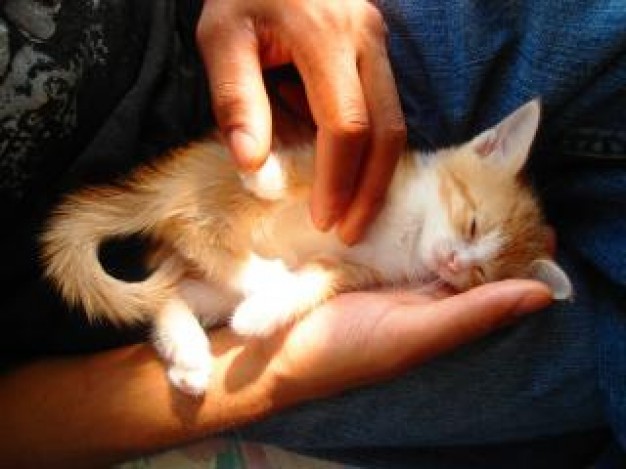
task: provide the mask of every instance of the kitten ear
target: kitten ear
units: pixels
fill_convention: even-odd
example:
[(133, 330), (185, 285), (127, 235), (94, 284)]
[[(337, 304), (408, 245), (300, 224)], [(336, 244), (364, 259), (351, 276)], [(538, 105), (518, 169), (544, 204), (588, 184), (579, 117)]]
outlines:
[(519, 108), (494, 127), (481, 133), (470, 142), (471, 147), (481, 156), (490, 161), (496, 162), (508, 169), (514, 174), (519, 173), (526, 161), (539, 124), (540, 110), (539, 100), (535, 99)]
[(529, 278), (540, 281), (547, 285), (551, 289), (555, 300), (568, 300), (573, 298), (573, 287), (569, 278), (565, 272), (553, 261), (549, 259), (537, 259), (531, 263), (529, 271)]

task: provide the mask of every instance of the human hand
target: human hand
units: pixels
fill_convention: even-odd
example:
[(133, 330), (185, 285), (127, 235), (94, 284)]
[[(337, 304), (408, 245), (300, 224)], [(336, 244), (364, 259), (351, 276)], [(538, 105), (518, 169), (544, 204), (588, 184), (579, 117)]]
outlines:
[[(405, 291), (351, 293), (340, 295), (314, 311), (281, 335), (264, 342), (262, 350), (271, 358), (261, 359), (272, 378), (272, 387), (281, 406), (337, 393), (344, 389), (394, 376), (432, 358), (521, 318), (525, 314), (539, 310), (551, 303), (551, 292), (544, 284), (528, 280), (508, 280), (484, 285), (463, 293), (452, 295), (441, 290), (428, 293), (420, 293)], [(255, 356), (264, 356), (257, 348)]]
[[(106, 467), (139, 454), (150, 453), (262, 418), (299, 402), (338, 393), (345, 389), (396, 375), (431, 358), (545, 306), (550, 302), (551, 294), (543, 284), (526, 280), (510, 280), (488, 284), (452, 297), (445, 293), (373, 292), (343, 294), (323, 305), (290, 328), (269, 338), (250, 339), (238, 336), (227, 327), (210, 330), (214, 358), (212, 379), (204, 399), (198, 399), (174, 390), (152, 345), (142, 344), (115, 349), (93, 355), (42, 359), (0, 377), (0, 401), (5, 425), (0, 428), (0, 453), (9, 467)], [(38, 415), (36, 420), (23, 417), (27, 415)]]
[(405, 144), (406, 130), (386, 50), (384, 22), (378, 10), (366, 0), (346, 0), (339, 2), (328, 0), (206, 0), (197, 27), (197, 40), (206, 68), (216, 118), (235, 159), (243, 169), (254, 170), (263, 163), (269, 151), (271, 136), (271, 116), (268, 96), (262, 80), (261, 70), (293, 62), (301, 76), (317, 131), (316, 175), (311, 196), (311, 215), (318, 229), (328, 230), (337, 223), (339, 236), (348, 244), (358, 241), (382, 204), (398, 158)]

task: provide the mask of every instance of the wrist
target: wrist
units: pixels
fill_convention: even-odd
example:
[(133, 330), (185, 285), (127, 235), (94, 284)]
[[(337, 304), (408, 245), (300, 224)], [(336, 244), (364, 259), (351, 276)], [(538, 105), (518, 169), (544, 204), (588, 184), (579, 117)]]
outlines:
[(241, 401), (252, 405), (246, 413), (247, 420), (257, 420), (302, 402), (325, 396), (332, 393), (317, 380), (313, 371), (312, 376), (294, 371), (302, 367), (292, 364), (283, 346), (285, 338), (281, 332), (267, 338), (240, 337), (227, 328), (211, 331), (212, 354), (217, 357), (212, 386), (208, 391), (206, 400), (213, 401), (212, 394), (238, 396)]
[[(202, 425), (205, 431), (212, 432), (246, 424), (266, 417), (288, 406), (291, 402), (280, 387), (280, 383), (271, 365), (276, 351), (275, 341), (271, 339), (258, 339), (238, 336), (228, 326), (210, 331), (211, 352), (214, 358), (212, 376), (206, 393), (202, 401), (200, 414), (208, 418)], [(217, 421), (223, 423), (223, 428), (215, 428), (212, 423)], [(182, 395), (180, 399), (194, 399)], [(217, 409), (222, 416), (214, 415)]]

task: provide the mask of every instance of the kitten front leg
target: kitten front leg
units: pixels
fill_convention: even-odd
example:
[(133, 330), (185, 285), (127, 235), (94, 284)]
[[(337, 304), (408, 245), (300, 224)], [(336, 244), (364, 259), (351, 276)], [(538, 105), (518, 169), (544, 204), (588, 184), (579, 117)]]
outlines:
[(168, 378), (173, 385), (185, 393), (198, 396), (205, 392), (211, 373), (211, 359), (209, 342), (204, 330), (187, 303), (178, 296), (168, 301), (161, 311), (155, 317), (153, 333), (153, 341), (157, 350), (166, 363)]
[(376, 272), (361, 265), (346, 263), (335, 263), (319, 261), (310, 263), (295, 271), (290, 271), (285, 267), (279, 268), (275, 265), (267, 270), (266, 276), (260, 277), (257, 285), (249, 286), (249, 295), (236, 307), (231, 320), (231, 326), (238, 334), (253, 336), (267, 336), (286, 324), (296, 319), (328, 299), (342, 292), (351, 291), (380, 284), (380, 280)]

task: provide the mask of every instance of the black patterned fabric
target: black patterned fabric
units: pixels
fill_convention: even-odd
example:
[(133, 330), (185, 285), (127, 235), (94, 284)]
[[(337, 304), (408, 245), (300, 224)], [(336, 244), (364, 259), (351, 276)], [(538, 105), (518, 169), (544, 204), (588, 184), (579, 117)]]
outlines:
[(81, 314), (67, 311), (42, 280), (38, 258), (37, 236), (52, 204), (65, 192), (81, 184), (104, 181), (126, 172), (134, 165), (206, 130), (210, 125), (208, 100), (203, 72), (193, 44), (193, 31), (199, 2), (163, 0), (6, 0), (0, 3), (0, 208), (4, 227), (0, 240), (2, 298), (0, 302), (0, 347), (6, 357), (93, 350), (136, 339), (136, 331), (114, 332), (106, 324), (87, 327)]

